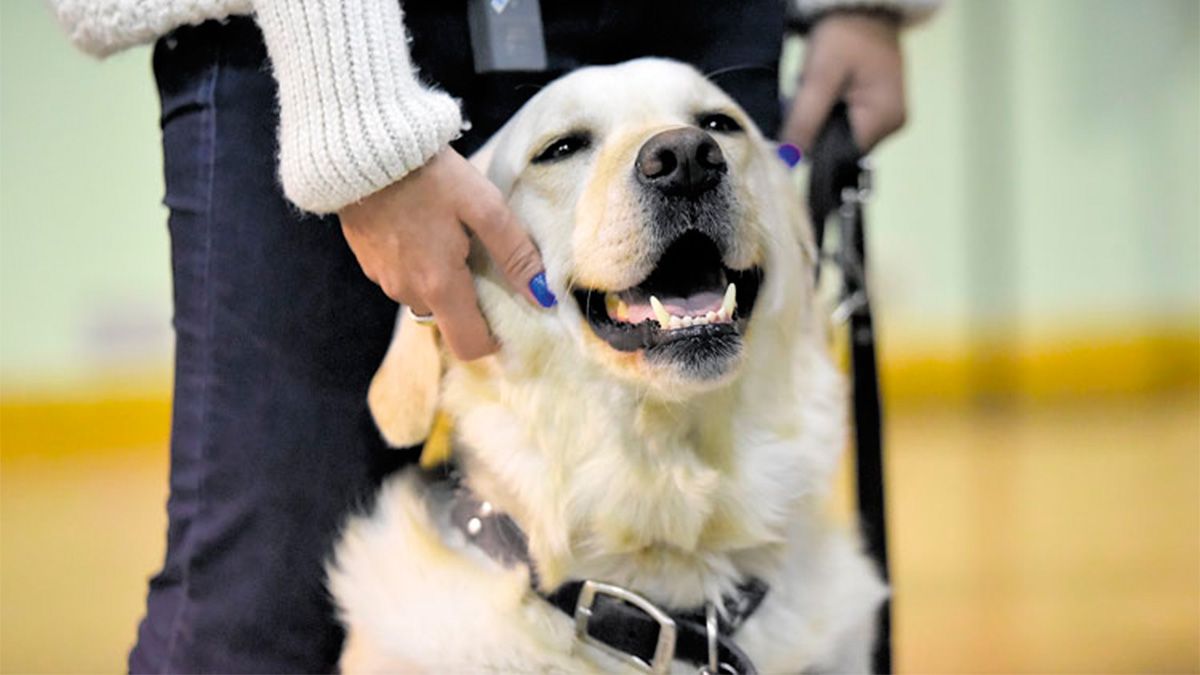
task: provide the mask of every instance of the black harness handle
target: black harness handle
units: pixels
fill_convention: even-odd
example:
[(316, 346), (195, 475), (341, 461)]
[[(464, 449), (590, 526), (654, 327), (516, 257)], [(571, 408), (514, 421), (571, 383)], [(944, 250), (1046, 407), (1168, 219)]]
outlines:
[[(813, 144), (809, 156), (811, 167), (808, 199), (817, 248), (821, 251), (826, 219), (836, 211), (841, 222), (840, 250), (837, 257), (841, 265), (844, 288), (843, 300), (849, 309), (849, 332), (851, 344), (857, 499), (860, 522), (869, 555), (875, 560), (885, 581), (889, 580), (886, 528), (886, 512), (882, 441), (883, 425), (873, 325), (866, 284), (865, 224), (861, 202), (864, 186), (863, 154), (854, 141), (846, 105), (839, 102), (832, 110), (824, 127)], [(891, 607), (888, 599), (881, 607), (877, 619), (877, 639), (873, 655), (873, 672), (891, 674)]]

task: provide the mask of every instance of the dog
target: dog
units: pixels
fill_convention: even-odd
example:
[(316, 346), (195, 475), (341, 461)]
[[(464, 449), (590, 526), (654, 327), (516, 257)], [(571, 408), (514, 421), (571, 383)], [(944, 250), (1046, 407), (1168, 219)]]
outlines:
[[(875, 612), (888, 593), (852, 528), (834, 523), (825, 505), (845, 438), (845, 384), (826, 351), (826, 323), (814, 296), (815, 247), (811, 230), (784, 165), (743, 110), (692, 67), (660, 58), (576, 70), (542, 89), (473, 157), (541, 248), (550, 287), (562, 301), (551, 311), (536, 309), (512, 293), (481, 249), (470, 254), (481, 306), (503, 349), (481, 361), (457, 362), (437, 342), (436, 329), (403, 320), (370, 389), (369, 406), (387, 443), (404, 448), (450, 433), (455, 479), (432, 479), (447, 472), (409, 470), (385, 483), (371, 512), (350, 518), (328, 566), (329, 587), (347, 632), (341, 666), (344, 672), (589, 672), (664, 671), (868, 672)], [(625, 620), (652, 631), (616, 640)]]

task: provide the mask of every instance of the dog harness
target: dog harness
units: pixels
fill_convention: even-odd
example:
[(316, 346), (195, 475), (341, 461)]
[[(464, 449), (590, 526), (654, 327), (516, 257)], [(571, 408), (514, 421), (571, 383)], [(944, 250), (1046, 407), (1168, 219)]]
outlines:
[(675, 658), (691, 663), (707, 675), (754, 675), (757, 671), (750, 659), (734, 642), (732, 635), (760, 605), (768, 590), (767, 583), (754, 577), (739, 585), (735, 593), (722, 598), (721, 608), (710, 602), (698, 607), (682, 609), (662, 609), (638, 593), (622, 587), (595, 580), (572, 580), (546, 594), (539, 589), (537, 570), (528, 552), (526, 535), (508, 515), (496, 510), (490, 502), (480, 500), (465, 486), (457, 469), (450, 469), (450, 521), (481, 551), (506, 566), (523, 564), (529, 567), (531, 591), (574, 620), (576, 640), (594, 647), (632, 666), (651, 673), (666, 673)]

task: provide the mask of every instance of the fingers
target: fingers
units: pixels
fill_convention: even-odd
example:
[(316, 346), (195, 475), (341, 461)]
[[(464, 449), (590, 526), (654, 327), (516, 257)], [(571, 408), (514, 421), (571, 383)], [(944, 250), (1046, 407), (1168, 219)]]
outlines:
[(872, 59), (854, 75), (845, 94), (853, 133), (858, 146), (866, 153), (881, 140), (903, 127), (906, 120), (906, 110), (902, 62), (897, 51), (884, 50), (884, 53)]
[(406, 305), (412, 314), (418, 317), (429, 317), (432, 313), (423, 301), (416, 301), (406, 303), (399, 301), (402, 304)]
[(868, 151), (881, 140), (903, 126), (905, 119), (902, 55), (898, 36), (899, 26), (895, 19), (885, 14), (869, 14), (848, 11), (831, 13), (817, 23), (810, 36), (806, 51), (802, 81), (785, 124), (783, 138), (798, 145), (807, 152), (819, 134), (835, 102), (840, 98), (846, 99), (855, 140), (863, 152)]
[(467, 196), (461, 203), (459, 216), (466, 226), (474, 232), (486, 249), (512, 288), (543, 307), (549, 307), (555, 305), (555, 298), (545, 287), (544, 276), (537, 282), (534, 278), (543, 273), (544, 265), (539, 252), (528, 235), (519, 224), (497, 188), (487, 182), (481, 189)]
[[(441, 334), (453, 353), (461, 360), (473, 360), (496, 352), (500, 346), (492, 335), (479, 308), (471, 274), (465, 264), (441, 272), (430, 278), (423, 290), (422, 299), (434, 316)], [(420, 314), (419, 308), (414, 305), (413, 309)]]
[(813, 142), (820, 131), (834, 104), (840, 96), (848, 74), (844, 63), (832, 57), (828, 50), (813, 49), (804, 67), (801, 83), (785, 124), (783, 138), (797, 145), (806, 152), (810, 151)]
[(899, 102), (892, 100), (866, 102), (861, 104), (853, 103), (849, 106), (849, 115), (855, 141), (863, 153), (868, 152), (881, 140), (903, 127), (907, 118), (902, 99)]
[(471, 360), (494, 352), (499, 348), (480, 310), (467, 259), (471, 245), (464, 226), (475, 232), (509, 283), (529, 299), (549, 308), (556, 301), (546, 285), (541, 257), (530, 238), (518, 224), (498, 189), (456, 152), (446, 147), (422, 168), (339, 212), (343, 233), (365, 274), (391, 298), (407, 305), (418, 315), (433, 314), (451, 351), (462, 360)]

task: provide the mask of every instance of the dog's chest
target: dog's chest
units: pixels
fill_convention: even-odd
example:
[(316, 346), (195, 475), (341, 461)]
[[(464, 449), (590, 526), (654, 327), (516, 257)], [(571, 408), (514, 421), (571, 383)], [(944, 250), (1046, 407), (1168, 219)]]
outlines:
[[(682, 551), (698, 559), (781, 542), (784, 522), (778, 515), (790, 509), (797, 496), (794, 490), (754, 490), (745, 478), (753, 474), (790, 475), (785, 463), (776, 462), (763, 447), (741, 448), (729, 413), (728, 395), (683, 412), (677, 407), (645, 402), (561, 407), (548, 410), (512, 405), (465, 406), (459, 413), (461, 447), (455, 451), (470, 467), (485, 495), (493, 495), (527, 527), (536, 547), (544, 541), (562, 544), (546, 546), (540, 553), (577, 559), (634, 554), (656, 558), (658, 568), (679, 558)], [(526, 429), (529, 435), (497, 438), (497, 429)], [(495, 399), (520, 400), (522, 396), (496, 394)], [(779, 439), (780, 446), (792, 445), (797, 441)]]
[[(472, 670), (603, 672), (623, 670), (618, 663), (578, 644), (571, 619), (531, 592), (526, 567), (506, 567), (479, 550), (436, 509), (431, 513), (423, 488), (410, 476), (393, 480), (384, 490), (374, 514), (350, 522), (330, 571), (330, 586), (349, 632), (345, 670), (442, 672)], [(822, 661), (866, 619), (881, 596), (881, 588), (847, 540), (827, 537), (819, 541), (810, 539), (784, 557), (769, 576), (770, 589), (761, 607), (733, 637), (764, 671), (797, 670)], [(680, 673), (693, 670), (679, 665)]]

